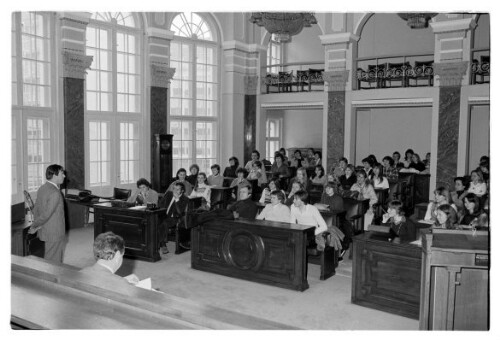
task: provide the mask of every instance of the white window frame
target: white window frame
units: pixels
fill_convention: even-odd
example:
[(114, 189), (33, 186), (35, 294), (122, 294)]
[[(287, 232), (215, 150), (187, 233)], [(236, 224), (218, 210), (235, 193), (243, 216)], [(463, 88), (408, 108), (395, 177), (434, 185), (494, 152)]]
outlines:
[[(282, 64), (284, 63), (284, 51), (285, 51), (283, 43), (274, 40), (274, 35), (273, 33), (270, 37), (269, 42), (267, 48), (267, 65)], [(269, 66), (267, 70), (269, 73), (273, 73), (276, 74), (283, 69), (283, 66)], [(274, 56), (272, 52), (272, 46), (276, 46), (276, 47), (279, 51), (279, 57)]]
[[(274, 153), (275, 151), (279, 151), (279, 147), (278, 150), (271, 151), (270, 148), (270, 142), (278, 142), (280, 149), (283, 143), (283, 118), (279, 117), (268, 117), (266, 120), (266, 131), (265, 129), (266, 137), (266, 159), (267, 159), (272, 163), (274, 163)], [(270, 127), (271, 121), (273, 121), (277, 123), (277, 137), (271, 137), (269, 136), (270, 132)]]

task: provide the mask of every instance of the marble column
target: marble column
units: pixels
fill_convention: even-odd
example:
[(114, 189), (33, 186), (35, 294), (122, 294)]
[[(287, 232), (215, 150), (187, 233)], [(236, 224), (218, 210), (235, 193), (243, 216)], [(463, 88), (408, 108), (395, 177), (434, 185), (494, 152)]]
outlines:
[[(244, 160), (245, 162), (251, 159), (251, 155), (252, 151), (256, 149), (256, 132), (257, 120), (256, 113), (257, 89), (258, 75), (248, 75), (244, 77), (245, 81), (244, 111)], [(263, 159), (265, 155), (261, 154), (261, 159)]]
[(170, 68), (167, 64), (151, 63), (151, 80), (150, 103), (151, 110), (150, 121), (150, 131), (153, 140), (155, 134), (166, 134), (167, 132), (168, 89), (172, 78), (175, 72), (175, 68)]
[(67, 188), (85, 189), (85, 166), (84, 123), (84, 84), (86, 69), (90, 67), (93, 57), (67, 50), (63, 52), (63, 83), (64, 111), (64, 153), (65, 161), (64, 165), (67, 172)]
[(328, 83), (328, 101), (327, 134), (327, 151), (325, 156), (327, 161), (327, 166), (326, 171), (329, 171), (333, 166), (337, 164), (340, 158), (344, 156), (344, 136), (345, 114), (345, 102), (346, 94), (345, 89), (350, 70), (344, 70), (342, 71), (325, 71), (323, 75), (324, 80)]
[(443, 186), (449, 188), (453, 188), (453, 178), (457, 176), (458, 139), (459, 135), (460, 107), (461, 86), (462, 78), (466, 73), (469, 63), (467, 62), (453, 62), (449, 63), (434, 63), (434, 74), (439, 77), (439, 107), (438, 130), (437, 154), (436, 161), (437, 169), (436, 188)]

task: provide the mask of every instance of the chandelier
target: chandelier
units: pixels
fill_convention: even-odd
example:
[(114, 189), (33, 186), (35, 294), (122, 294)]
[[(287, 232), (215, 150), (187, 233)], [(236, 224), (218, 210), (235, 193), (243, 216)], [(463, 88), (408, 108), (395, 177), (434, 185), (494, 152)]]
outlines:
[(304, 27), (310, 27), (314, 24), (317, 24), (317, 20), (312, 13), (264, 12), (253, 12), (249, 22), (256, 24), (261, 27), (265, 27), (268, 32), (275, 35), (275, 39), (279, 42), (289, 42), (292, 36), (300, 33)]
[(435, 17), (438, 13), (398, 13), (398, 16), (402, 18), (403, 20), (407, 21), (407, 25), (413, 29), (420, 29), (428, 27), (428, 23), (431, 18)]

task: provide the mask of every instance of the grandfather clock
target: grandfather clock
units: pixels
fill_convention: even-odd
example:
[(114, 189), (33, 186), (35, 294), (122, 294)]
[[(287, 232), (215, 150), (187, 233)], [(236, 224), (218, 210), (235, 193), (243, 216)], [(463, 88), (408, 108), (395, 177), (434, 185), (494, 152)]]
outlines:
[(172, 179), (172, 141), (173, 135), (169, 134), (154, 134), (154, 140), (152, 150), (152, 164), (151, 168), (152, 174), (152, 188), (161, 194), (166, 191)]

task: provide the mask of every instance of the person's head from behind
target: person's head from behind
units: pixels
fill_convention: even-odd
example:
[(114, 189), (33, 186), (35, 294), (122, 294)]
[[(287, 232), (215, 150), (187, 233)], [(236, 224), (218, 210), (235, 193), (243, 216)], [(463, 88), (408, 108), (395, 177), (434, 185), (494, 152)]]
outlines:
[(230, 158), (229, 159), (229, 163), (231, 167), (238, 168), (239, 164), (239, 161), (237, 157), (233, 156)]
[(220, 171), (220, 166), (217, 164), (215, 164), (211, 166), (212, 175), (215, 176), (219, 175)]
[(478, 196), (477, 196), (473, 193), (468, 193), (468, 194), (464, 196), (463, 200), (464, 206), (469, 213), (475, 215), (479, 214), (481, 210), (480, 200)]
[(349, 178), (355, 171), (355, 169), (353, 165), (352, 164), (348, 164), (345, 170), (345, 174), (346, 178)]
[(239, 167), (236, 171), (237, 177), (240, 179), (242, 179), (246, 177), (247, 175), (247, 170), (245, 168)]
[(240, 200), (244, 200), (249, 198), (251, 194), (251, 187), (248, 185), (243, 185), (239, 190), (239, 198)]
[(260, 152), (257, 150), (253, 150), (251, 154), (251, 157), (252, 161), (255, 161), (260, 159)]
[(174, 196), (179, 197), (183, 194), (184, 194), (185, 190), (185, 185), (183, 183), (179, 182), (178, 182), (174, 185), (173, 190), (173, 192)]
[(300, 207), (307, 204), (308, 197), (308, 193), (304, 190), (300, 190), (296, 192), (295, 191), (293, 203), (296, 207)]
[(181, 168), (177, 171), (176, 175), (177, 179), (181, 181), (181, 182), (185, 181), (186, 177), (187, 177), (187, 173), (186, 169), (182, 168)]
[(436, 218), (440, 226), (442, 226), (448, 229), (451, 229), (457, 222), (457, 214), (455, 210), (451, 205), (447, 204), (442, 204), (438, 209), (436, 214)]
[(64, 168), (60, 165), (56, 164), (51, 164), (53, 165), (49, 165), (46, 169), (45, 175), (46, 179), (56, 184), (61, 184), (64, 182), (65, 174)]
[(144, 178), (140, 178), (137, 182), (137, 187), (140, 191), (140, 192), (144, 194), (146, 192), (150, 189), (151, 185), (149, 181), (148, 181)]
[(93, 254), (96, 261), (100, 262), (104, 262), (114, 273), (119, 269), (123, 261), (123, 257), (125, 250), (125, 246), (124, 241), (122, 237), (111, 232), (106, 232), (98, 235), (95, 239), (93, 245)]
[(274, 190), (276, 191), (272, 191), (270, 195), (272, 205), (276, 205), (283, 202), (285, 198), (283, 192), (280, 190)]
[(189, 169), (192, 176), (193, 175), (197, 175), (199, 172), (199, 166), (196, 164), (192, 164)]
[(448, 189), (447, 189), (444, 187), (439, 187), (434, 191), (435, 197), (435, 202), (441, 204), (445, 203), (449, 203), (450, 199), (450, 195)]
[(393, 167), (394, 165), (394, 159), (389, 156), (385, 156), (383, 159), (383, 166), (386, 168)]
[(455, 187), (455, 191), (460, 192), (462, 192), (468, 189), (468, 183), (465, 178), (466, 177), (455, 177), (454, 180)]
[(372, 163), (372, 166), (376, 165), (377, 163), (378, 165), (378, 162), (375, 156), (376, 155), (371, 154), (366, 158), (371, 159)]
[(394, 200), (388, 203), (388, 209), (387, 213), (389, 214), (389, 217), (402, 216), (404, 215), (403, 206), (402, 202), (399, 200)]

